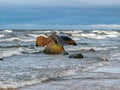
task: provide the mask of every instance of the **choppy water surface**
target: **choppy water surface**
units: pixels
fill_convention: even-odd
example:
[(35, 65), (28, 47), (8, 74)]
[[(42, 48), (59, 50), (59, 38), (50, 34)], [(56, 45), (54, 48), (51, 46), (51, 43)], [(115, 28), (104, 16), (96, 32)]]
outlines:
[[(36, 47), (35, 45), (36, 37), (40, 35), (49, 35), (51, 31), (47, 30), (46, 31), (38, 30), (0, 30), (0, 88), (13, 88), (24, 87), (30, 85), (32, 85), (44, 82), (44, 81), (54, 79), (66, 78), (69, 76), (79, 77), (78, 76), (85, 78), (83, 77), (86, 77), (78, 72), (87, 72), (90, 70), (98, 69), (94, 71), (97, 72), (102, 72), (107, 71), (112, 73), (116, 73), (120, 72), (120, 69), (114, 70), (120, 66), (113, 68), (110, 69), (112, 70), (104, 69), (104, 67), (100, 69), (98, 68), (104, 66), (109, 63), (105, 61), (107, 59), (111, 61), (115, 60), (112, 62), (116, 65), (120, 60), (120, 32), (118, 29), (117, 31), (113, 30), (84, 30), (77, 30), (58, 31), (56, 30), (57, 34), (58, 33), (62, 32), (70, 34), (72, 38), (76, 41), (78, 45), (76, 46), (65, 46), (65, 50), (69, 53), (69, 55), (65, 55), (61, 54), (57, 55), (50, 55), (42, 53), (43, 48), (45, 47)], [(82, 59), (74, 59), (68, 58), (68, 56), (74, 53), (78, 53), (78, 52), (82, 53), (85, 57)], [(91, 51), (88, 49), (94, 49), (96, 52)], [(114, 62), (117, 61), (117, 63)]]

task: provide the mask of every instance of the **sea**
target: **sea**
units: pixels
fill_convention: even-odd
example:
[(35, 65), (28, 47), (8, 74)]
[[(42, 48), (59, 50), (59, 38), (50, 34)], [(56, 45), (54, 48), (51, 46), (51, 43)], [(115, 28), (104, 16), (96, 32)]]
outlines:
[[(116, 87), (120, 89), (120, 34), (120, 30), (6, 30), (2, 29), (4, 30), (0, 30), (0, 90), (8, 90), (21, 89), (29, 87), (36, 85), (43, 85), (43, 86), (38, 89), (33, 89), (36, 90), (88, 90), (94, 90), (91, 85), (96, 86), (113, 87), (117, 90)], [(49, 35), (53, 31), (57, 32), (57, 34), (61, 33), (61, 32), (67, 35), (76, 41), (77, 45), (76, 46), (70, 45), (66, 45), (64, 46), (65, 50), (68, 54), (57, 54), (55, 55), (42, 53), (45, 47), (36, 47), (36, 37), (40, 36), (41, 35)], [(83, 58), (69, 58), (69, 56), (73, 54), (78, 54), (76, 53), (80, 53), (85, 57)], [(77, 86), (81, 85), (82, 89), (69, 89), (71, 85)], [(49, 87), (51, 83), (52, 82), (56, 82), (57, 84), (54, 83), (54, 88), (50, 87)], [(85, 84), (90, 88), (84, 89), (83, 88), (85, 88), (83, 83), (87, 83)], [(75, 85), (73, 84), (75, 79), (80, 81), (75, 84)], [(44, 85), (43, 84), (43, 83), (48, 85), (46, 86)], [(98, 90), (103, 90), (101, 89), (95, 89)], [(26, 89), (29, 90), (31, 89)]]

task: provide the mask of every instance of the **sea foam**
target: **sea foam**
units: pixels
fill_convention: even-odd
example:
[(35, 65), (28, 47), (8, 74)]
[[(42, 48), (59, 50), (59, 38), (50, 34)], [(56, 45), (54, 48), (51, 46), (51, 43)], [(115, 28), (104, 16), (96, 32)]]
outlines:
[(4, 34), (0, 34), (0, 38), (6, 36)]
[(12, 48), (10, 51), (10, 49), (6, 51), (4, 50), (5, 51), (0, 51), (0, 58), (9, 57), (15, 55), (20, 55), (21, 53), (21, 52), (25, 51), (21, 48), (16, 49), (12, 50)]
[(14, 31), (10, 30), (4, 30), (4, 32), (8, 33), (12, 33)]

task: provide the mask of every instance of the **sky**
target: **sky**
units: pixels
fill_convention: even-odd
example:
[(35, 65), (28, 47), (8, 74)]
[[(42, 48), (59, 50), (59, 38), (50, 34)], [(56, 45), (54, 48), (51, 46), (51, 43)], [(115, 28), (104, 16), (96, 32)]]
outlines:
[(94, 25), (98, 24), (109, 25), (111, 24), (118, 25), (120, 24), (120, 0), (0, 0), (0, 25), (40, 25)]

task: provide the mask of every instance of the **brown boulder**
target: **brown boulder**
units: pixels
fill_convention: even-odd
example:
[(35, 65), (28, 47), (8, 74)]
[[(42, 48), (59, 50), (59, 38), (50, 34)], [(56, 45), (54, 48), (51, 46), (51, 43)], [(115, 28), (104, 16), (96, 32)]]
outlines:
[(42, 36), (38, 36), (36, 39), (36, 46), (43, 46), (43, 47), (49, 44), (50, 43), (55, 43), (55, 41), (53, 39)]
[(49, 54), (60, 54), (64, 52), (64, 47), (62, 45), (54, 43), (51, 43), (47, 45), (44, 50), (44, 53)]

